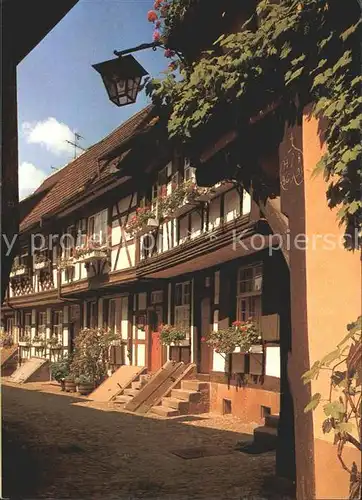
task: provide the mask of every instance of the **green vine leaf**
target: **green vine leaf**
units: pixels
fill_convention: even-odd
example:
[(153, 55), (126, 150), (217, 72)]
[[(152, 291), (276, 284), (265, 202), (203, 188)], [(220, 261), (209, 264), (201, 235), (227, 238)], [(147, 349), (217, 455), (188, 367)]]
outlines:
[(308, 413), (310, 411), (314, 410), (319, 405), (321, 398), (321, 394), (319, 393), (315, 393), (317, 394), (314, 394), (311, 400), (308, 404), (304, 409), (304, 413)]
[(324, 412), (326, 416), (329, 416), (337, 420), (341, 418), (341, 415), (343, 418), (344, 412), (344, 405), (338, 401), (334, 401), (334, 402), (329, 403), (324, 406)]

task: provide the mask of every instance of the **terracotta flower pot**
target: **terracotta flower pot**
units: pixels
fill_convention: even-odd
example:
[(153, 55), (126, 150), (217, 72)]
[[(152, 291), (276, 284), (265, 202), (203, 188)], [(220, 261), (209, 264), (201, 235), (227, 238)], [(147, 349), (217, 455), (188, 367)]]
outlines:
[(78, 388), (78, 392), (82, 395), (86, 395), (90, 394), (93, 390), (94, 388), (94, 384), (92, 383), (79, 383)]
[(76, 385), (74, 381), (65, 381), (64, 383), (66, 393), (67, 392), (76, 392)]

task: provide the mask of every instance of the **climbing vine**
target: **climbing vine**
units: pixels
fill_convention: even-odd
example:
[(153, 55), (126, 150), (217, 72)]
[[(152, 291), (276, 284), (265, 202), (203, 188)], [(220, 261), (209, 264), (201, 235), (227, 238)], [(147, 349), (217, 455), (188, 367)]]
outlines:
[[(156, 104), (167, 108), (169, 115), (169, 136), (181, 138), (186, 143), (192, 141), (200, 129), (216, 118), (220, 110), (230, 107), (233, 116), (245, 122), (259, 115), (269, 108), (275, 109), (288, 125), (300, 120), (307, 105), (311, 105), (313, 115), (326, 121), (323, 131), (327, 151), (316, 167), (315, 173), (323, 172), (328, 185), (327, 196), (329, 208), (337, 207), (339, 221), (345, 228), (347, 248), (357, 248), (361, 243), (362, 215), (362, 176), (361, 113), (362, 105), (360, 63), (360, 8), (355, 0), (281, 0), (277, 3), (266, 0), (258, 2), (256, 13), (235, 33), (221, 36), (208, 51), (204, 52), (197, 61), (172, 63), (164, 80), (150, 80), (146, 90)], [(165, 46), (176, 23), (181, 21), (187, 9), (198, 0), (158, 1), (154, 6), (161, 11), (154, 21)], [(174, 73), (176, 68), (180, 71), (180, 77)], [(166, 56), (175, 55), (168, 50)]]
[(325, 417), (322, 426), (323, 434), (334, 432), (334, 441), (337, 446), (337, 456), (342, 466), (350, 475), (350, 500), (361, 499), (362, 475), (355, 461), (350, 468), (346, 463), (344, 453), (347, 442), (361, 452), (362, 450), (362, 393), (361, 389), (362, 383), (362, 343), (361, 339), (362, 327), (362, 316), (347, 326), (347, 334), (333, 351), (314, 363), (310, 370), (303, 375), (304, 384), (308, 384), (317, 378), (323, 371), (328, 373), (330, 380), (330, 389), (328, 395), (314, 394), (310, 402), (305, 408), (305, 413), (315, 409), (322, 403)]

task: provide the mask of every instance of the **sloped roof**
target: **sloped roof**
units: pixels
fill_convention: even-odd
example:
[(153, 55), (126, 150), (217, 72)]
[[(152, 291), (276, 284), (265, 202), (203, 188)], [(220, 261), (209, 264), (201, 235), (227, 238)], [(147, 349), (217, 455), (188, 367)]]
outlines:
[(64, 167), (60, 169), (51, 174), (47, 177), (44, 180), (40, 186), (34, 191), (33, 195), (45, 191), (47, 191), (53, 187), (60, 179), (63, 175), (66, 168), (67, 167)]
[[(68, 200), (79, 193), (83, 193), (94, 181), (104, 178), (111, 174), (111, 170), (104, 163), (99, 161), (100, 157), (120, 144), (147, 124), (146, 120), (153, 107), (148, 106), (130, 118), (105, 138), (91, 147), (61, 170), (50, 190), (34, 208), (24, 219), (21, 224), (20, 229), (22, 231), (39, 222), (42, 217), (54, 211)], [(43, 184), (39, 189), (43, 188)]]

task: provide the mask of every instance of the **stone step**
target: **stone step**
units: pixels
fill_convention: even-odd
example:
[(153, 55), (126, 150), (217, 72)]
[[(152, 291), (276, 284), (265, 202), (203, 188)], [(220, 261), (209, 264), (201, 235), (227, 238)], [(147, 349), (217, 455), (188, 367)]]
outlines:
[(171, 397), (175, 399), (179, 399), (185, 401), (194, 402), (198, 402), (200, 399), (201, 395), (199, 392), (195, 392), (182, 389), (173, 389), (171, 392)]
[(116, 404), (121, 405), (123, 405), (127, 403), (133, 399), (133, 397), (132, 396), (128, 396), (124, 394), (116, 397), (113, 402)]
[(196, 380), (182, 380), (181, 384), (181, 388), (187, 390), (191, 391), (195, 391), (195, 392), (203, 390), (208, 389), (209, 385), (207, 382), (203, 382)]
[(131, 388), (136, 390), (140, 390), (142, 386), (142, 382), (139, 380), (140, 381), (136, 381), (132, 382), (131, 386), (132, 386)]
[(180, 412), (178, 410), (163, 406), (155, 406), (151, 408), (151, 412), (158, 415), (165, 417), (170, 417), (179, 416), (180, 414)]
[(188, 411), (189, 407), (189, 402), (169, 397), (163, 397), (162, 400), (162, 406), (167, 407), (178, 410), (179, 412), (184, 414), (189, 412)]
[(276, 449), (278, 436), (277, 429), (270, 427), (262, 426), (254, 429), (254, 442), (257, 447), (261, 447), (266, 450), (272, 450)]
[(265, 426), (268, 427), (277, 429), (278, 427), (279, 419), (279, 415), (266, 415), (265, 418)]
[(124, 392), (125, 395), (134, 397), (135, 396), (139, 393), (139, 390), (135, 389), (125, 389)]

